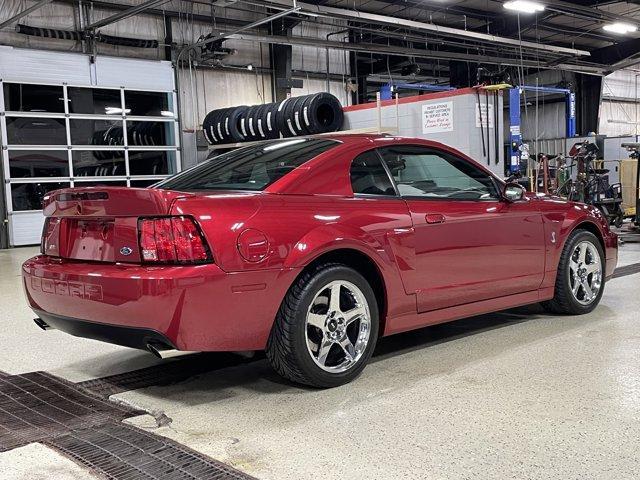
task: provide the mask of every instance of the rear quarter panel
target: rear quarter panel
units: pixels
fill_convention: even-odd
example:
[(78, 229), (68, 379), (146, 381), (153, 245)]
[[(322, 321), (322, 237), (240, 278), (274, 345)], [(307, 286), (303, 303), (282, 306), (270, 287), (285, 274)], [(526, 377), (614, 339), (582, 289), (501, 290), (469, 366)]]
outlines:
[[(264, 193), (250, 196), (204, 196), (175, 201), (173, 208), (174, 213), (192, 214), (197, 218), (212, 249), (216, 264), (226, 272), (243, 272), (270, 269), (302, 271), (304, 267), (323, 254), (333, 250), (347, 248), (362, 252), (374, 261), (384, 280), (390, 308), (386, 315), (392, 316), (415, 312), (415, 296), (406, 294), (398, 269), (414, 269), (413, 229), (405, 202), (400, 199), (360, 198), (323, 195), (285, 195)], [(268, 256), (259, 262), (246, 261), (239, 253), (237, 245), (239, 235), (247, 229), (262, 232), (268, 240)]]

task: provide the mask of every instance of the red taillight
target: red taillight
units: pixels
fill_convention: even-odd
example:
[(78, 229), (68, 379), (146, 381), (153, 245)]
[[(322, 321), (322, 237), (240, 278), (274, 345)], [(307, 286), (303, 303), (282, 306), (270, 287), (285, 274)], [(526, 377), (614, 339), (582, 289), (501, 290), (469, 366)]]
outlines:
[(60, 218), (54, 217), (46, 217), (43, 229), (41, 244), (41, 254), (48, 255), (57, 256), (59, 252), (56, 239), (54, 239), (54, 243), (51, 243), (51, 238), (54, 231), (60, 222)]
[(173, 217), (145, 218), (139, 219), (139, 236), (141, 257), (144, 262), (171, 263), (201, 263), (211, 261), (211, 256), (204, 239), (193, 219), (181, 216)]

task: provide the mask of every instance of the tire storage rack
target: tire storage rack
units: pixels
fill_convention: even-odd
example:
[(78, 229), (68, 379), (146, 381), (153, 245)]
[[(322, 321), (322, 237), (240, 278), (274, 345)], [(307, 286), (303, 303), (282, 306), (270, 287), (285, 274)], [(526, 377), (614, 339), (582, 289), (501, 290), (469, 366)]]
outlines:
[(214, 110), (208, 113), (203, 122), (203, 130), (206, 140), (212, 145), (223, 145), (244, 142), (248, 142), (333, 132), (341, 129), (343, 121), (343, 111), (339, 99), (325, 91), (317, 94), (288, 98), (280, 102), (251, 106), (240, 106)]

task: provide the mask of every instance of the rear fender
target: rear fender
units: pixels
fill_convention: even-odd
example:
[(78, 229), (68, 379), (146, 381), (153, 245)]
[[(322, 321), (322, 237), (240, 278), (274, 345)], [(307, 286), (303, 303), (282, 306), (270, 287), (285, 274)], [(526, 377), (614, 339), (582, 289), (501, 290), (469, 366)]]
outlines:
[(381, 334), (385, 335), (397, 318), (416, 314), (416, 303), (415, 294), (406, 294), (400, 275), (394, 252), (391, 245), (388, 241), (381, 243), (372, 236), (361, 230), (343, 225), (334, 224), (319, 227), (311, 231), (298, 241), (285, 261), (286, 267), (302, 269), (324, 254), (341, 249), (348, 249), (355, 250), (365, 255), (372, 260), (381, 276), (384, 290), (385, 299), (378, 299), (385, 301), (386, 311), (381, 312)]
[(303, 268), (322, 255), (331, 251), (339, 249), (352, 249), (357, 250), (371, 258), (382, 272), (392, 264), (392, 257), (388, 256), (387, 248), (370, 235), (361, 230), (344, 225), (332, 224), (318, 227), (310, 231), (298, 241), (285, 260), (284, 268)]

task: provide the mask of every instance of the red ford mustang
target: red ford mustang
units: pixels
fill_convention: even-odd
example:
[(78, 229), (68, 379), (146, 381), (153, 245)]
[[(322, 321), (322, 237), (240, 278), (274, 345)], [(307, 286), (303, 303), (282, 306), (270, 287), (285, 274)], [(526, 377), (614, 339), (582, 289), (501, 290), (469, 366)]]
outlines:
[(363, 370), (379, 337), (464, 317), (541, 301), (552, 312), (576, 314), (590, 312), (598, 303), (617, 262), (617, 238), (595, 207), (525, 193), (518, 185), (505, 184), (486, 169), (452, 148), (426, 140), (364, 135), (337, 135), (330, 137), (288, 139), (249, 146), (224, 154), (146, 189), (106, 188), (79, 188), (54, 191), (45, 200), (45, 223), (41, 254), (23, 264), (25, 293), (41, 327), (61, 329), (71, 334), (161, 353), (171, 350), (206, 351), (265, 350), (275, 370), (295, 382), (324, 387), (347, 383)]

